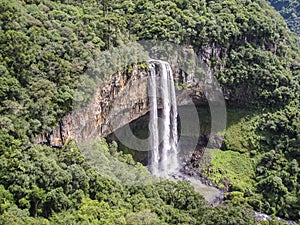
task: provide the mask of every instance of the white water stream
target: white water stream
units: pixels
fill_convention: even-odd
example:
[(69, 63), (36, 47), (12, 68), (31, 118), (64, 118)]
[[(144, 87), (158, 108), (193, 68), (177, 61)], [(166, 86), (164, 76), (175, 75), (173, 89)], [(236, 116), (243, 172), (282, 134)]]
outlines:
[[(177, 172), (179, 168), (178, 151), (177, 117), (177, 109), (176, 96), (172, 71), (168, 62), (157, 60), (152, 60), (150, 64), (149, 91), (150, 104), (151, 108), (150, 115), (150, 122), (149, 126), (151, 137), (150, 142), (151, 156), (149, 160), (150, 169), (153, 175), (163, 177), (167, 177)], [(158, 117), (158, 106), (160, 102), (162, 105), (162, 118)], [(159, 71), (155, 68), (159, 66)]]

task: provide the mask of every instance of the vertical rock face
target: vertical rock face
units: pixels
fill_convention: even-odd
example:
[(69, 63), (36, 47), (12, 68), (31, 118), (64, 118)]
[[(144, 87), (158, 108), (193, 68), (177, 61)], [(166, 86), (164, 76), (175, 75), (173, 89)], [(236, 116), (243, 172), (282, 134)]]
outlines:
[[(144, 115), (150, 110), (149, 99), (147, 96), (149, 70), (141, 69), (136, 65), (132, 69), (111, 75), (102, 83), (98, 86), (94, 95), (89, 105), (83, 108), (77, 109), (63, 117), (52, 132), (48, 134), (42, 134), (35, 139), (35, 143), (47, 143), (52, 146), (61, 146), (69, 140), (74, 139), (78, 141), (86, 140), (90, 138), (99, 136), (104, 137), (132, 121)], [(215, 87), (209, 79), (200, 81), (191, 74), (187, 74), (177, 68), (171, 68), (174, 72), (174, 78), (180, 83), (188, 83), (187, 87), (184, 91), (177, 93), (177, 104), (182, 105), (191, 104), (187, 102), (183, 92), (187, 93), (193, 100), (196, 105), (214, 101), (219, 101), (219, 99), (214, 99), (215, 95), (210, 96), (210, 93), (215, 93)], [(158, 101), (158, 107), (161, 108), (162, 104)]]
[(137, 65), (132, 68), (132, 71), (119, 72), (110, 76), (105, 82), (99, 85), (92, 100), (88, 106), (80, 109), (75, 110), (63, 117), (52, 132), (49, 134), (43, 134), (36, 138), (35, 143), (47, 143), (53, 146), (61, 146), (70, 139), (74, 139), (78, 141), (84, 140), (98, 136), (105, 136), (122, 126), (131, 121), (146, 113), (149, 109), (147, 101), (147, 85), (148, 71), (139, 69)]

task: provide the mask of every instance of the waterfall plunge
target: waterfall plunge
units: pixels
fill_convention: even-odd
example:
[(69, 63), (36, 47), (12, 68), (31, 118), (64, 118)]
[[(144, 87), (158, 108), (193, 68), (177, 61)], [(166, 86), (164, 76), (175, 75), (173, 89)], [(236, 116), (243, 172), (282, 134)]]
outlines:
[[(177, 108), (175, 90), (172, 71), (168, 62), (157, 60), (153, 61), (150, 61), (149, 94), (151, 108), (149, 128), (151, 133), (150, 146), (151, 152), (149, 160), (150, 169), (153, 175), (164, 177), (167, 177), (171, 174), (178, 172), (179, 165), (178, 154), (177, 114)], [(158, 99), (161, 99), (163, 109), (162, 110), (162, 118), (158, 117)], [(158, 63), (160, 68), (160, 73), (157, 73), (156, 68)]]

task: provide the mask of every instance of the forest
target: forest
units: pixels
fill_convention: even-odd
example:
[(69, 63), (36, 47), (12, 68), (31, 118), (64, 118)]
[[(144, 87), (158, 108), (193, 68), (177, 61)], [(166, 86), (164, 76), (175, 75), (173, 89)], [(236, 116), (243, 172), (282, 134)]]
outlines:
[[(265, 0), (125, 0), (112, 0), (0, 0), (0, 146), (0, 224), (207, 224), (286, 224), (275, 217), (300, 222), (300, 102), (300, 43), (297, 34), (298, 20), (292, 18), (299, 15), (299, 4), (295, 1), (271, 1), (277, 10), (281, 11), (283, 2), (291, 2), (291, 6), (284, 9), (283, 15), (287, 21)], [(199, 172), (204, 173), (217, 187), (224, 187), (224, 177), (231, 182), (232, 187), (226, 194), (225, 203), (214, 207), (207, 205), (203, 197), (186, 181), (173, 181), (154, 177), (140, 162), (135, 162), (130, 154), (123, 153), (115, 142), (109, 143), (103, 137), (92, 141), (79, 148), (75, 140), (71, 140), (60, 148), (33, 144), (37, 135), (50, 132), (61, 118), (73, 109), (74, 94), (86, 70), (102, 52), (139, 40), (164, 40), (184, 46), (191, 46), (198, 55), (208, 46), (221, 49), (222, 55), (211, 55), (207, 62), (224, 90), (228, 91), (228, 123), (222, 148), (207, 151), (211, 160), (206, 168), (199, 167)], [(79, 149), (88, 149), (98, 155), (108, 166), (115, 166), (118, 176), (99, 172)], [(275, 219), (271, 221), (256, 221), (254, 211), (266, 213)], [(131, 172), (147, 179), (147, 183), (130, 184)], [(126, 183), (121, 177), (128, 178)]]
[(291, 30), (299, 35), (300, 35), (299, 26), (300, 28), (300, 5), (299, 1), (289, 0), (270, 0), (271, 3), (277, 11), (281, 12), (280, 13), (285, 19), (288, 25)]

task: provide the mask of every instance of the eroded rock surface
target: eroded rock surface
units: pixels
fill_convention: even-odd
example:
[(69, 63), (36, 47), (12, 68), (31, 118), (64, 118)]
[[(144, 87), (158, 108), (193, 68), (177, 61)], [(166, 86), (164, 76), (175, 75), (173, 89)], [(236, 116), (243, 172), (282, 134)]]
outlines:
[[(80, 109), (75, 110), (63, 117), (52, 132), (48, 134), (43, 134), (36, 138), (35, 143), (47, 143), (52, 146), (61, 146), (69, 140), (74, 139), (78, 141), (86, 140), (97, 136), (104, 137), (132, 121), (146, 114), (149, 110), (149, 100), (147, 97), (147, 90), (149, 71), (140, 68), (135, 64), (132, 69), (116, 73), (108, 77), (105, 82), (101, 84), (97, 87), (96, 92), (88, 106)], [(174, 69), (175, 79), (182, 82), (186, 82), (187, 85), (185, 89), (177, 92), (177, 105), (186, 105), (191, 103), (186, 97), (188, 94), (195, 104), (202, 104), (208, 101), (216, 102), (220, 99), (214, 99), (214, 96), (209, 94), (214, 92), (217, 87), (209, 83), (197, 80), (197, 78), (189, 77), (188, 83), (186, 75), (177, 69)]]

